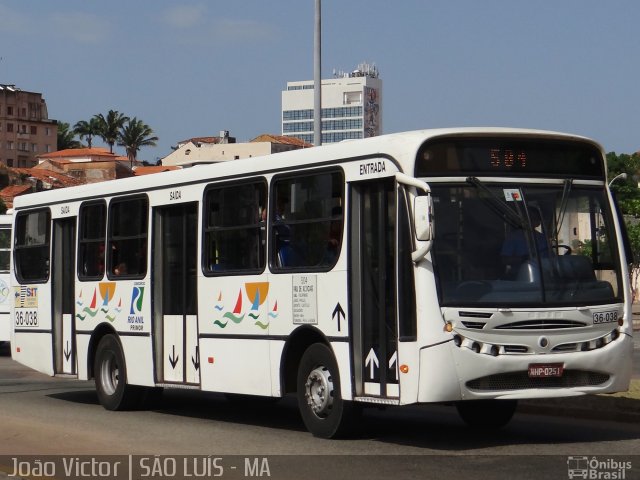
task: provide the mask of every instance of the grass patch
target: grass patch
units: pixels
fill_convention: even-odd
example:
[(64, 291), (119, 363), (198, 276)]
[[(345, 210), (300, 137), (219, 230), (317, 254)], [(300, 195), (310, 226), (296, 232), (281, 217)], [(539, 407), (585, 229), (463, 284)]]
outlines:
[(601, 395), (599, 396), (610, 397), (629, 398), (631, 399), (640, 400), (640, 380), (632, 379), (629, 390), (626, 392), (621, 392), (613, 394), (605, 395)]

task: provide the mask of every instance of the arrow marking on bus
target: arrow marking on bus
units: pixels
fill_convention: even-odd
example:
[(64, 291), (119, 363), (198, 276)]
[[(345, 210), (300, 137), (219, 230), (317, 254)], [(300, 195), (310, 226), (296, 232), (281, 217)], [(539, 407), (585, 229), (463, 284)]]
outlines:
[(172, 348), (172, 356), (169, 357), (169, 360), (172, 366), (172, 369), (175, 369), (179, 359), (179, 356), (176, 356), (175, 353), (175, 345), (173, 345)]
[(397, 350), (396, 350), (390, 359), (388, 364), (389, 368), (392, 368), (395, 363), (396, 367), (395, 370), (394, 368), (396, 380), (398, 380), (398, 376), (397, 359)]
[(192, 357), (192, 362), (194, 366), (196, 371), (199, 370), (200, 363), (199, 350), (199, 346), (196, 346), (196, 353), (195, 360), (193, 356)]
[(370, 365), (370, 378), (374, 380), (374, 369), (378, 367), (379, 365), (379, 361), (372, 347), (371, 349), (367, 356), (365, 360), (365, 368)]
[(69, 340), (68, 342), (67, 340), (66, 345), (64, 352), (63, 352), (65, 357), (67, 361), (69, 361), (71, 353), (70, 349), (69, 348)]
[(345, 313), (340, 304), (341, 303), (337, 303), (332, 315), (332, 319), (337, 317), (337, 324), (338, 330), (340, 333), (341, 329), (341, 318), (344, 319), (345, 317)]

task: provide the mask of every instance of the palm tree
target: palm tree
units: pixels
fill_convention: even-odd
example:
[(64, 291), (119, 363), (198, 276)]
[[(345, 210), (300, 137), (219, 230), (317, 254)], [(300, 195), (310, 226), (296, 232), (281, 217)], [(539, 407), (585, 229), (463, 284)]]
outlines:
[(96, 115), (95, 117), (99, 126), (99, 135), (110, 147), (110, 152), (113, 153), (113, 146), (118, 140), (120, 132), (124, 125), (130, 118), (117, 111), (109, 110), (106, 118), (101, 114)]
[(100, 124), (97, 116), (93, 116), (89, 121), (82, 120), (76, 123), (74, 126), (73, 132), (78, 135), (80, 139), (86, 138), (87, 140), (88, 148), (92, 148), (92, 140), (94, 136), (99, 135), (100, 131)]
[(70, 130), (70, 124), (65, 122), (58, 122), (57, 127), (57, 150), (62, 150), (69, 149), (78, 148), (82, 146), (80, 142), (74, 138), (76, 134)]
[(127, 155), (129, 159), (132, 169), (137, 157), (137, 154), (141, 147), (148, 146), (156, 146), (156, 142), (159, 138), (153, 135), (154, 133), (150, 127), (142, 121), (135, 117), (132, 119), (128, 119), (127, 124), (122, 127), (119, 134), (118, 145), (125, 147)]

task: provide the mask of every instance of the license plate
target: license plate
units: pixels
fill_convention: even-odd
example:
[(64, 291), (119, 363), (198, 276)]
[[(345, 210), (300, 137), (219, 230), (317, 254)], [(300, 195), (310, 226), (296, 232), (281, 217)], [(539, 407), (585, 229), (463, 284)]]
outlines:
[(561, 377), (563, 374), (563, 369), (564, 367), (562, 363), (554, 363), (552, 364), (530, 364), (528, 367), (528, 376), (531, 378), (538, 378)]
[(608, 311), (606, 312), (597, 312), (593, 313), (593, 324), (612, 323), (618, 321), (618, 311)]

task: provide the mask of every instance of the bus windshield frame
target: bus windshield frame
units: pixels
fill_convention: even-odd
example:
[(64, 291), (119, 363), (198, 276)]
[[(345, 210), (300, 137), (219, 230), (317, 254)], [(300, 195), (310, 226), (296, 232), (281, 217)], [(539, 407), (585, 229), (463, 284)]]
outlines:
[(518, 183), (510, 181), (481, 182), (470, 177), (466, 182), (431, 183), (436, 227), (432, 253), (441, 306), (510, 307), (552, 307), (622, 303), (623, 285), (613, 217), (604, 187), (574, 183), (568, 188), (566, 183)]

